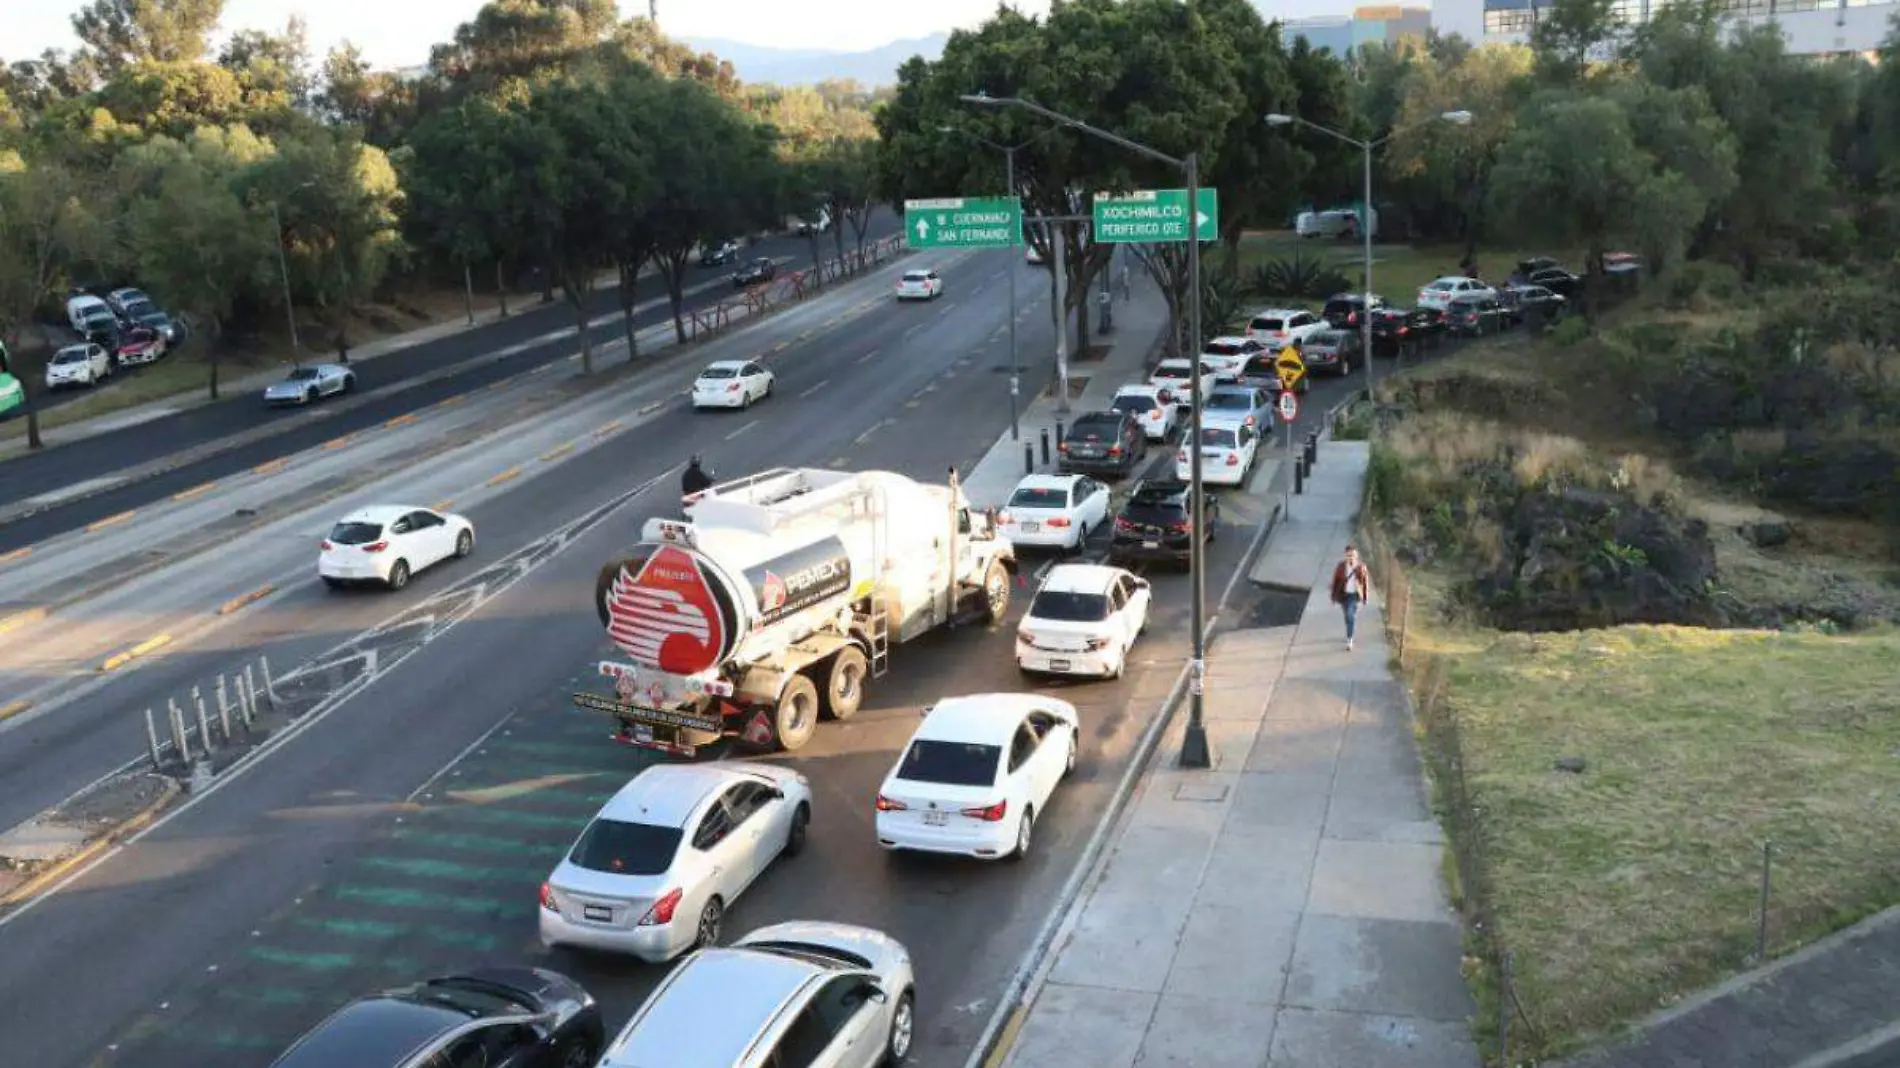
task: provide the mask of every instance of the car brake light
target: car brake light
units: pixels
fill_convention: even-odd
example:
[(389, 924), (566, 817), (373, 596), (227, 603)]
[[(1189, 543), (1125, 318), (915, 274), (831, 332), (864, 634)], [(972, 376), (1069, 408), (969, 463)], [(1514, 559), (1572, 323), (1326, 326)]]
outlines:
[(675, 888), (659, 898), (639, 921), (639, 926), (663, 926), (670, 923), (682, 898), (683, 891)]
[(363, 546), (362, 551), (369, 553), (377, 553), (386, 549), (389, 543), (385, 540), (371, 543)]
[(1188, 460), (1188, 455), (1185, 449), (1177, 452), (1177, 463), (1186, 463)]
[(1058, 443), (1058, 451), (1064, 453), (1068, 451), (1069, 447), (1068, 443), (1066, 441)]
[(1121, 455), (1123, 450), (1120, 445), (1115, 445), (1110, 447), (1108, 455), (1112, 457), (1117, 457)]
[[(1162, 403), (1171, 403), (1173, 399), (1172, 391), (1165, 389), (1159, 390), (1159, 398)], [(1159, 417), (1159, 412), (1156, 416)]]
[(1007, 801), (1005, 800), (986, 807), (974, 807), (961, 810), (962, 815), (988, 822), (999, 822), (1004, 818), (1007, 811)]
[(320, 545), (321, 551), (327, 552), (334, 550), (334, 546), (328, 539), (321, 541)]
[(727, 387), (727, 392), (737, 392), (740, 388), (740, 383), (734, 382)]
[(1409, 332), (1409, 327), (1403, 326), (1398, 328), (1397, 333), (1400, 336), (1406, 336)]
[(1251, 427), (1256, 425), (1256, 417), (1249, 415), (1245, 420), (1244, 425)]
[(1103, 637), (1089, 638), (1086, 643), (1086, 651), (1092, 652), (1101, 650), (1107, 647), (1110, 643), (1110, 639)]
[(1114, 529), (1118, 531), (1127, 532), (1131, 532), (1137, 529), (1136, 524), (1125, 518), (1121, 517), (1116, 517), (1114, 524)]
[(1046, 520), (1046, 525), (1053, 528), (1066, 528), (1071, 525), (1070, 520), (1065, 517), (1057, 517)]
[(539, 904), (542, 909), (552, 912), (558, 912), (558, 907), (555, 901), (550, 883), (545, 882), (540, 886), (539, 897)]
[(1238, 466), (1238, 459), (1237, 454), (1229, 453), (1226, 458), (1225, 462), (1226, 466)]
[[(1150, 410), (1147, 414), (1146, 418), (1158, 421), (1162, 418), (1162, 411), (1158, 408)], [(1168, 399), (1165, 393), (1161, 397), (1164, 402)]]
[(901, 801), (890, 798), (885, 795), (879, 794), (876, 800), (876, 809), (883, 812), (894, 811), (903, 811), (908, 809), (908, 805)]
[(998, 514), (998, 522), (1006, 524), (1017, 522), (1015, 517), (1010, 513), (1005, 511)]
[(1169, 529), (1176, 533), (1184, 533), (1188, 531), (1190, 525), (1188, 521), (1184, 520), (1169, 525)]

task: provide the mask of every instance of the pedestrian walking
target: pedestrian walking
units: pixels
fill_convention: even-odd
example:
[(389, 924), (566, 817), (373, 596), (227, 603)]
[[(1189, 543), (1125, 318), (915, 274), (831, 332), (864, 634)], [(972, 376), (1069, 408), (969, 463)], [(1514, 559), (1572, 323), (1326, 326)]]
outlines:
[(1349, 544), (1345, 549), (1343, 557), (1336, 566), (1332, 580), (1331, 595), (1334, 603), (1340, 605), (1343, 613), (1347, 650), (1353, 650), (1355, 641), (1356, 623), (1359, 607), (1370, 597), (1370, 584), (1369, 571), (1353, 546)]

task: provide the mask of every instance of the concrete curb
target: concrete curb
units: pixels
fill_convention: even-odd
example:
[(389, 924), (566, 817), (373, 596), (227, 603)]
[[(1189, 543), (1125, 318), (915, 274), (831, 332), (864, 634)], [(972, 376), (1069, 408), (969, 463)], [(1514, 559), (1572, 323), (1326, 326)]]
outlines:
[[(1173, 685), (1138, 743), (1132, 758), (1074, 868), (971, 1053), (964, 1068), (998, 1068), (1007, 1063), (1024, 1020), (1044, 985), (1054, 950), (1071, 931), (1080, 914), (1077, 905), (1086, 889), (1096, 880), (1112, 854), (1106, 847), (1126, 817), (1128, 803), (1143, 778), (1187, 691), (1191, 665), (1184, 663)], [(1281, 519), (1282, 508), (1275, 502), (1206, 621), (1203, 634), (1212, 636), (1231, 598)]]
[(137, 833), (153, 822), (181, 792), (176, 780), (159, 775), (165, 786), (159, 797), (132, 816), (117, 823), (104, 833), (90, 840), (75, 852), (45, 868), (4, 894), (0, 894), (0, 910), (6, 910), (35, 898), (74, 871), (96, 859), (128, 837)]

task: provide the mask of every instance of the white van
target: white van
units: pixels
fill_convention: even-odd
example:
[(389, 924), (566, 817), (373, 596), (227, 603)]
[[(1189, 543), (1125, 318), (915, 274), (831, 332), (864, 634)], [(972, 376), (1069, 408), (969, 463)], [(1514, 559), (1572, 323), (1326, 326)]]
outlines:
[(66, 308), (69, 324), (74, 331), (82, 335), (102, 326), (112, 326), (118, 323), (117, 317), (105, 301), (95, 296), (83, 293), (74, 295), (67, 301)]

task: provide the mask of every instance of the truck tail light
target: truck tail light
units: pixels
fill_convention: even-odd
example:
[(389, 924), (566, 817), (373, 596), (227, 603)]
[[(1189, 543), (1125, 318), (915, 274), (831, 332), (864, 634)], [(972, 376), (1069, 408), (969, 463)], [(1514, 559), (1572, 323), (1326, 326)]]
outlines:
[(1004, 819), (1007, 812), (1007, 801), (1003, 800), (989, 806), (968, 808), (961, 810), (962, 815), (988, 822), (999, 822)]
[(898, 811), (908, 810), (908, 805), (901, 801), (879, 794), (875, 804), (876, 810), (881, 812)]
[(1058, 451), (1065, 454), (1069, 449), (1069, 444), (1066, 441), (1058, 443)]
[(683, 895), (682, 889), (673, 889), (658, 899), (640, 919), (638, 926), (664, 926), (671, 922)]
[(1169, 530), (1175, 533), (1186, 533), (1190, 530), (1190, 525), (1189, 521), (1183, 520), (1170, 525)]

